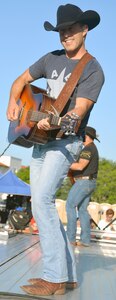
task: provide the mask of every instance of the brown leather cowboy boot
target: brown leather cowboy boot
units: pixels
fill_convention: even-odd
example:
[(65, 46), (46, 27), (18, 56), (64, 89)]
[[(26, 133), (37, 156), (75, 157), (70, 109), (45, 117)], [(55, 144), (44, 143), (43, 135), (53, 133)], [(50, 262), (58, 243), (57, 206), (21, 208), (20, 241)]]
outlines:
[[(74, 289), (78, 287), (78, 283), (76, 282), (66, 282), (66, 289)], [(36, 285), (40, 283), (40, 278), (32, 278), (28, 280), (29, 283), (33, 285)]]
[(49, 282), (45, 280), (41, 279), (38, 279), (38, 283), (33, 285), (29, 285), (21, 286), (22, 289), (28, 294), (34, 296), (45, 296), (54, 294), (56, 295), (60, 295), (65, 294), (66, 283), (55, 283)]

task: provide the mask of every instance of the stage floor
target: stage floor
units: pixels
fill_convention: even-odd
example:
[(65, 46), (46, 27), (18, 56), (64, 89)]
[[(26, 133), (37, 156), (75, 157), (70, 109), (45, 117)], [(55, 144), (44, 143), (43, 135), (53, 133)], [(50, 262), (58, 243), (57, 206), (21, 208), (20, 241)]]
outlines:
[(25, 295), (20, 286), (28, 284), (28, 279), (34, 277), (39, 277), (41, 272), (42, 264), (42, 258), (40, 244), (38, 235), (24, 234), (17, 234), (9, 238), (6, 243), (1, 243), (0, 246), (0, 299), (18, 299), (45, 299), (76, 300), (74, 299), (83, 300), (116, 300), (116, 243), (104, 243), (95, 241), (91, 242), (91, 246), (84, 248), (79, 248), (75, 247), (74, 249), (76, 257), (77, 267), (77, 272), (79, 284), (78, 288), (72, 291), (67, 290), (65, 295), (59, 296), (34, 297), (30, 297), (27, 295)]

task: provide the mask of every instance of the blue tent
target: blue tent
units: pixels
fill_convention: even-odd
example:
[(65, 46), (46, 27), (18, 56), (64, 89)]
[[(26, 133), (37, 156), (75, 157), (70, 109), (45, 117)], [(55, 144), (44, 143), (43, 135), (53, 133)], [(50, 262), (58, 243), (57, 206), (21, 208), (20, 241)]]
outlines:
[(12, 194), (13, 195), (18, 195), (31, 196), (30, 185), (26, 183), (17, 177), (12, 171), (13, 170), (8, 170), (6, 173), (1, 176), (0, 177), (0, 193)]

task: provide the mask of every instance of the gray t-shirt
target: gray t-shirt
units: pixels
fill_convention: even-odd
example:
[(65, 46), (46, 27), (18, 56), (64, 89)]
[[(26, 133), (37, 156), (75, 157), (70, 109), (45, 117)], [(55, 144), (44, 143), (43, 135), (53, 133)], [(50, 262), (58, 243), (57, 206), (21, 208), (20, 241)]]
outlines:
[[(34, 80), (41, 78), (45, 78), (47, 82), (46, 90), (48, 95), (53, 98), (56, 99), (70, 76), (73, 69), (78, 62), (79, 61), (67, 58), (64, 50), (57, 50), (43, 56), (39, 60), (29, 67), (29, 71)], [(102, 69), (100, 65), (94, 57), (90, 62), (87, 63), (78, 83), (65, 108), (61, 116), (70, 110), (74, 108), (76, 99), (78, 97), (86, 98), (92, 100), (94, 105), (95, 101), (96, 102), (104, 82), (104, 74)], [(84, 130), (89, 118), (91, 109), (86, 115), (82, 121), (77, 135), (84, 135)]]

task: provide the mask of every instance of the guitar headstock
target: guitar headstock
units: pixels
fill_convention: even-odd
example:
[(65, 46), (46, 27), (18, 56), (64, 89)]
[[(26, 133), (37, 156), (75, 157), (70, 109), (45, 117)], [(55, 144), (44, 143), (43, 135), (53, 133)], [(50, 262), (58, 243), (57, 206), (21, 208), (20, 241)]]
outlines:
[(67, 114), (65, 117), (62, 117), (60, 125), (61, 126), (61, 130), (63, 131), (65, 135), (76, 135), (77, 130), (77, 126), (78, 128), (80, 124), (80, 118), (77, 114), (73, 113), (70, 115)]

